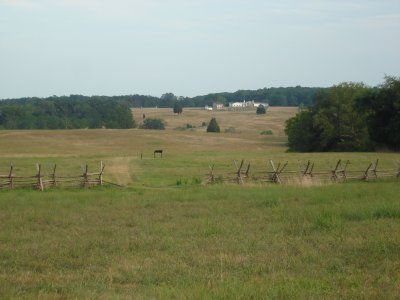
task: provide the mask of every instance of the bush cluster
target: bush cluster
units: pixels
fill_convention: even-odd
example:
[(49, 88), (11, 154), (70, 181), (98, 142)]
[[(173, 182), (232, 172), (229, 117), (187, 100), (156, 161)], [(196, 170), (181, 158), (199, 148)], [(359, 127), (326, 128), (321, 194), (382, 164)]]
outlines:
[(142, 129), (147, 129), (164, 130), (165, 128), (165, 124), (163, 120), (162, 119), (152, 118), (148, 118), (144, 120), (142, 125), (141, 126)]

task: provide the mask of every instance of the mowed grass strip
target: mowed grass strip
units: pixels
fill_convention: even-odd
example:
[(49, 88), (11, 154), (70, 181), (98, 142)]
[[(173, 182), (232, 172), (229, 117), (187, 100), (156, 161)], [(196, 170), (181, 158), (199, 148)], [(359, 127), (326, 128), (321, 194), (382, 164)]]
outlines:
[(42, 193), (22, 190), (1, 193), (0, 204), (0, 298), (165, 298), (261, 299), (266, 298), (395, 298), (399, 295), (400, 278), (400, 205), (398, 201), (399, 187), (398, 182), (374, 182), (370, 183), (352, 183), (309, 188), (299, 187), (251, 187), (223, 186), (167, 188), (159, 189), (131, 188), (122, 190), (108, 189), (96, 189), (88, 191), (53, 190)]

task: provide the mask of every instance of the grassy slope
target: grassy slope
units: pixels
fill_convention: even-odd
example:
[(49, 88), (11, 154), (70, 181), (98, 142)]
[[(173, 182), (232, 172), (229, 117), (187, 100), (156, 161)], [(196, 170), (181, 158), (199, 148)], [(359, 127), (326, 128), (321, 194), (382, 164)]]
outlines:
[[(399, 294), (400, 244), (400, 225), (399, 184), (393, 181), (307, 187), (249, 186), (220, 185), (203, 187), (194, 184), (198, 178), (204, 178), (210, 163), (216, 163), (216, 174), (234, 171), (233, 161), (245, 158), (252, 163), (252, 170), (259, 172), (266, 170), (266, 160), (289, 161), (295, 170), (300, 161), (315, 160), (320, 168), (326, 170), (339, 158), (352, 160), (352, 169), (360, 169), (379, 156), (382, 168), (392, 167), (392, 160), (399, 156), (393, 153), (367, 153), (291, 154), (285, 153), (283, 122), (295, 109), (270, 108), (266, 116), (256, 116), (254, 112), (209, 112), (185, 109), (183, 116), (174, 116), (170, 110), (152, 110), (136, 111), (138, 121), (143, 114), (165, 118), (168, 124), (166, 131), (124, 130), (27, 131), (0, 131), (0, 174), (7, 173), (7, 164), (12, 160), (18, 173), (32, 172), (37, 161), (47, 166), (56, 162), (62, 172), (75, 174), (82, 171), (80, 166), (88, 162), (91, 169), (98, 168), (98, 160), (105, 160), (107, 179), (127, 185), (127, 189), (107, 189), (84, 191), (53, 190), (42, 193), (34, 191), (0, 191), (0, 298), (40, 297), (45, 298), (115, 298), (119, 297), (150, 298), (315, 298), (394, 298)], [(235, 127), (236, 133), (207, 134), (199, 125), (215, 115), (222, 128)], [(152, 151), (159, 147), (167, 151), (164, 159), (152, 159)], [(193, 131), (175, 131), (187, 123), (197, 126)], [(271, 136), (261, 136), (259, 132), (270, 129), (275, 133)], [(181, 179), (184, 185), (177, 187), (176, 182)]]

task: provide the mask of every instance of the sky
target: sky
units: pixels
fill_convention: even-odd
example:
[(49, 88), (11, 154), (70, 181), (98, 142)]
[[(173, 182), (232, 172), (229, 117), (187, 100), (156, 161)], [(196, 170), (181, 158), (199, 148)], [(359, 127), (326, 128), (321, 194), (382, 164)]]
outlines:
[(0, 99), (24, 97), (43, 97), (75, 94), (90, 95), (118, 95), (139, 94), (157, 96), (170, 92), (178, 96), (194, 96), (217, 92), (231, 92), (241, 89), (257, 89), (267, 87), (307, 86), (326, 87), (346, 81), (363, 82), (368, 85), (375, 86), (383, 82), (385, 75), (400, 76), (400, 0), (283, 0), (279, 1), (261, 0), (37, 0), (0, 0)]

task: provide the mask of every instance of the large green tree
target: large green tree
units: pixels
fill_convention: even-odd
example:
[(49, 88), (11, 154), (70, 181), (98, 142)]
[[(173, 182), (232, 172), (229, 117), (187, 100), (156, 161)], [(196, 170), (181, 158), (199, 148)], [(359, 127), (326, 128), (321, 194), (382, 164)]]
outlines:
[(343, 83), (321, 91), (316, 96), (314, 106), (308, 109), (303, 110), (295, 117), (287, 121), (286, 126), (286, 132), (288, 136), (289, 149), (295, 151), (348, 151), (371, 150), (371, 144), (365, 120), (365, 115), (356, 110), (356, 99), (363, 96), (368, 90), (364, 84), (358, 83)]
[(160, 98), (159, 106), (164, 108), (173, 107), (174, 104), (177, 99), (177, 97), (172, 93), (164, 93)]
[(183, 111), (183, 109), (181, 101), (177, 100), (176, 100), (174, 104), (173, 111), (173, 112), (177, 114), (181, 114)]
[(288, 146), (290, 151), (308, 152), (317, 151), (319, 148), (318, 141), (319, 129), (315, 128), (313, 122), (314, 112), (307, 109), (299, 112), (296, 116), (291, 118), (287, 120), (286, 125), (285, 131), (288, 137)]

